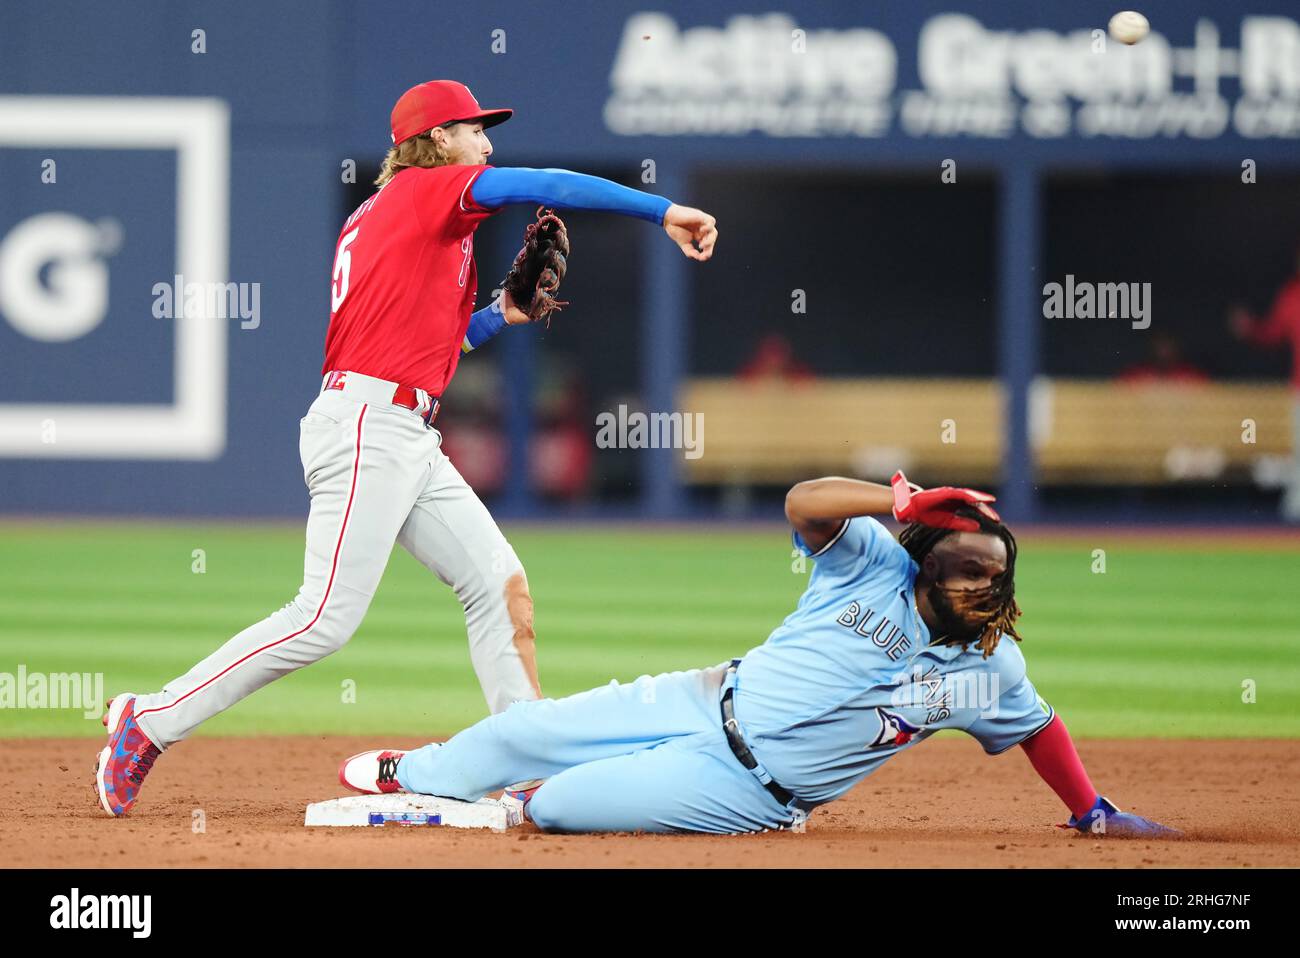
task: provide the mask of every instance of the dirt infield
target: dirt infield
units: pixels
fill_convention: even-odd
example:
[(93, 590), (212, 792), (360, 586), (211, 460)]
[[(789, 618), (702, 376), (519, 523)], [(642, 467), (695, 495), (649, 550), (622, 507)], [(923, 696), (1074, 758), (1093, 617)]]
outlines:
[[(1179, 841), (1105, 840), (1073, 835), (1050, 826), (1064, 819), (1060, 805), (1018, 750), (990, 759), (968, 740), (939, 739), (900, 756), (841, 800), (814, 813), (805, 832), (739, 836), (545, 835), (530, 826), (502, 835), (432, 828), (306, 829), (302, 823), (306, 803), (346, 794), (334, 777), (339, 757), (376, 745), (411, 747), (419, 742), (325, 737), (194, 739), (160, 758), (138, 808), (121, 821), (107, 818), (90, 791), (90, 768), (99, 740), (8, 740), (0, 752), (0, 776), (10, 799), (0, 809), (0, 865), (30, 867), (297, 867), (636, 867), (1300, 867), (1300, 741), (1087, 741), (1079, 749), (1095, 782), (1121, 806), (1183, 828), (1188, 837)], [(194, 830), (200, 812), (206, 830)]]

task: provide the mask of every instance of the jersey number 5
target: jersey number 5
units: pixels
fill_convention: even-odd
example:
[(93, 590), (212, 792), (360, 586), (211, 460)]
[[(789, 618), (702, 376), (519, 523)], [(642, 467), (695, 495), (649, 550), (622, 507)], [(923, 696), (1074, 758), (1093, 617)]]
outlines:
[(331, 293), (332, 304), (331, 313), (337, 312), (348, 292), (351, 260), (351, 255), (348, 247), (357, 237), (360, 227), (357, 227), (343, 236), (338, 246), (334, 266)]

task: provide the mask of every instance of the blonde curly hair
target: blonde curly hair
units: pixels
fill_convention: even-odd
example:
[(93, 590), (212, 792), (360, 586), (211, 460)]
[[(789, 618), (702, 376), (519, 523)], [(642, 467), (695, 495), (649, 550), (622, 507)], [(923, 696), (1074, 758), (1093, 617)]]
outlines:
[[(452, 160), (446, 150), (426, 131), (408, 139), (390, 148), (383, 161), (379, 175), (375, 181), (376, 187), (382, 187), (403, 169), (410, 167), (431, 168), (449, 164)], [(441, 129), (449, 129), (461, 121), (455, 121), (442, 125)]]

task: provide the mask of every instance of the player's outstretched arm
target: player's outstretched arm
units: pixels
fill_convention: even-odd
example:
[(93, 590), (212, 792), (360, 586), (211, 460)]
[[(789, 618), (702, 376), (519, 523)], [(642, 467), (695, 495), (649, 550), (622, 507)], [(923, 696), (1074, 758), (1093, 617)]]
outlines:
[(710, 258), (718, 236), (715, 218), (701, 210), (676, 204), (665, 198), (623, 186), (603, 178), (555, 168), (489, 167), (476, 177), (469, 189), (469, 197), (476, 206), (489, 209), (520, 203), (540, 204), (561, 209), (575, 209), (616, 213), (644, 219), (660, 226), (688, 257), (702, 262)]
[(846, 519), (855, 516), (889, 514), (894, 502), (891, 487), (880, 484), (843, 477), (824, 477), (799, 482), (788, 491), (785, 501), (785, 513), (788, 520), (810, 550), (814, 552), (820, 551), (836, 534)]
[(1065, 826), (1086, 833), (1124, 837), (1173, 837), (1180, 834), (1177, 830), (1137, 815), (1123, 812), (1096, 791), (1085, 770), (1063, 720), (1057, 715), (1044, 728), (1020, 744), (1035, 770), (1062, 800), (1072, 814)]
[(817, 551), (834, 537), (846, 519), (853, 516), (891, 514), (901, 522), (972, 531), (981, 528), (972, 509), (995, 523), (1000, 518), (989, 504), (996, 499), (990, 494), (971, 489), (947, 486), (925, 489), (909, 482), (900, 470), (893, 477), (889, 486), (841, 477), (829, 477), (797, 483), (786, 496), (786, 516), (810, 549)]

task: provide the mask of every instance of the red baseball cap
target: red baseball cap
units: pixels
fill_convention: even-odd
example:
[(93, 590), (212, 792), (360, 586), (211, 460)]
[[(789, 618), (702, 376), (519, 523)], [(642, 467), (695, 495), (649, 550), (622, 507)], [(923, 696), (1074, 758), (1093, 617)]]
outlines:
[(481, 121), (485, 128), (497, 125), (510, 118), (514, 110), (508, 109), (483, 110), (467, 86), (452, 80), (435, 80), (420, 84), (406, 91), (398, 100), (391, 113), (392, 141), (397, 144), (437, 126), (454, 121)]

